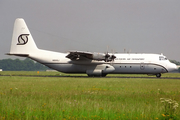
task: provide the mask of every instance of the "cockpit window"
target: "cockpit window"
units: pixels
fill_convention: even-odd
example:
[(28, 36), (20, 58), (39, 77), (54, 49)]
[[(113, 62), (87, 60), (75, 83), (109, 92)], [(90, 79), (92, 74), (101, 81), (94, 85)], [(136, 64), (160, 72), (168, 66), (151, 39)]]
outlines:
[(159, 60), (166, 60), (168, 59), (164, 56), (159, 56)]

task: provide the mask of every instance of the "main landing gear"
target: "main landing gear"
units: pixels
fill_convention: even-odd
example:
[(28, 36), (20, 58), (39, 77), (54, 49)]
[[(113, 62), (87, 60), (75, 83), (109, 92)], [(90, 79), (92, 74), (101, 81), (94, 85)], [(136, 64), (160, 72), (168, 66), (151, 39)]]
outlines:
[(103, 74), (99, 75), (87, 74), (89, 78), (90, 77), (106, 77), (107, 74), (101, 73)]

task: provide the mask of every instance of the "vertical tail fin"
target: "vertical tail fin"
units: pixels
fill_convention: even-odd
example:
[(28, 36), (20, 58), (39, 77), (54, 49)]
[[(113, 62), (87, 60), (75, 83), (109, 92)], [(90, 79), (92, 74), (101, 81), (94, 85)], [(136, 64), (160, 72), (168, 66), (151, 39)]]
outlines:
[(31, 53), (36, 52), (38, 49), (36, 45), (28, 28), (24, 20), (25, 19), (19, 18), (18, 18), (15, 20), (13, 33), (11, 46), (9, 55), (26, 56), (27, 56)]

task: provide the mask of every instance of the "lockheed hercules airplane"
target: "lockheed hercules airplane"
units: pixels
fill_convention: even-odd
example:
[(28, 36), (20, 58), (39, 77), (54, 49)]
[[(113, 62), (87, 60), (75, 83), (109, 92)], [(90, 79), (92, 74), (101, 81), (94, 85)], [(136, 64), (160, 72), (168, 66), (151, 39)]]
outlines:
[(15, 21), (10, 51), (7, 55), (13, 55), (23, 57), (27, 57), (38, 62), (58, 71), (66, 73), (86, 73), (89, 77), (96, 76), (100, 76), (104, 77), (108, 74), (145, 74), (156, 75), (157, 78), (161, 77), (161, 73), (165, 73), (177, 70), (177, 66), (169, 61), (163, 54), (144, 54), (146, 53), (138, 54), (128, 54), (130, 53), (125, 54), (125, 53), (121, 54), (103, 53), (88, 52), (82, 51), (69, 51), (69, 53), (60, 53), (46, 50), (38, 49), (27, 26), (25, 22), (22, 18), (17, 18)]

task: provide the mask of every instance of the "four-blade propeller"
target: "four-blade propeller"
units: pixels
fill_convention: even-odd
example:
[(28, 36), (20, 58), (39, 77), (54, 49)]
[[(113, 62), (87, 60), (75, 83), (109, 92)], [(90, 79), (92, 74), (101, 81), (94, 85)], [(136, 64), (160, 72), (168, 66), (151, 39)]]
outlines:
[(110, 55), (109, 56), (108, 51), (105, 55), (105, 60), (103, 61), (107, 62), (114, 61), (114, 60), (116, 57), (114, 54)]

